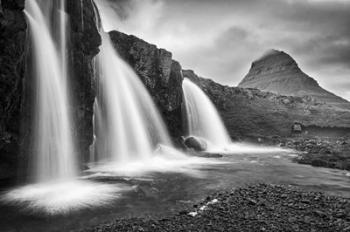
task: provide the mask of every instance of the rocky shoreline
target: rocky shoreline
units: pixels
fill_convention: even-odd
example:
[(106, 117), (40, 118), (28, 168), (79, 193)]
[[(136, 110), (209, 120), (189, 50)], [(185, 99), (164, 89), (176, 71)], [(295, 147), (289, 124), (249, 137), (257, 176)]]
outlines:
[(141, 218), (119, 219), (109, 224), (103, 225), (93, 228), (83, 230), (80, 232), (103, 232), (126, 231), (313, 231), (317, 232), (326, 231), (350, 231), (350, 200), (339, 197), (328, 196), (318, 192), (305, 192), (291, 186), (285, 186), (260, 184), (229, 191), (217, 193), (208, 197), (203, 201), (193, 206), (193, 208), (184, 210), (173, 216), (161, 218), (147, 219)]
[(288, 137), (270, 136), (272, 137), (253, 137), (241, 140), (241, 142), (247, 142), (255, 144), (273, 146), (278, 146), (284, 148), (292, 149), (298, 152), (298, 156), (292, 160), (300, 164), (305, 164), (317, 167), (321, 167), (344, 170), (350, 171), (350, 136), (342, 136), (327, 137), (313, 136), (306, 137), (302, 136)]
[(298, 157), (293, 160), (301, 164), (306, 164), (318, 167), (332, 168), (350, 171), (350, 138), (340, 138), (334, 139), (326, 138), (319, 138), (296, 138), (288, 139), (280, 145), (282, 146), (290, 148), (301, 152)]

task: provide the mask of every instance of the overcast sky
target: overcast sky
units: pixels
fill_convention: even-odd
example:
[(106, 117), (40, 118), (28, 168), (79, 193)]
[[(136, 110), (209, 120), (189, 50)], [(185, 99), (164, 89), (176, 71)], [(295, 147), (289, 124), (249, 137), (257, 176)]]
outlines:
[(192, 69), (201, 76), (210, 78), (220, 83), (235, 86), (239, 83), (248, 71), (252, 61), (258, 58), (267, 50), (272, 48), (285, 51), (295, 59), (304, 72), (313, 77), (319, 82), (321, 86), (341, 96), (350, 100), (350, 0), (96, 0), (102, 13), (105, 30), (117, 29), (128, 34), (133, 34), (147, 41), (155, 44), (172, 52), (174, 59), (178, 60), (184, 69)]

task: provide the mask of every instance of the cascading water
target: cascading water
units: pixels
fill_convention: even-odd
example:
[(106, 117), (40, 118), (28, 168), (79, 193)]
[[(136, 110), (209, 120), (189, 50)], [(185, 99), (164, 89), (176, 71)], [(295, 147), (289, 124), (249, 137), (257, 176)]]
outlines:
[(27, 0), (25, 11), (30, 27), (30, 33), (32, 37), (34, 78), (36, 83), (36, 92), (34, 132), (34, 148), (32, 164), (32, 174), (36, 183), (14, 189), (6, 193), (0, 200), (17, 205), (21, 204), (23, 210), (38, 211), (50, 214), (61, 214), (75, 210), (108, 204), (120, 195), (119, 193), (129, 189), (126, 185), (115, 185), (97, 183), (84, 180), (78, 180), (77, 174), (78, 170), (76, 160), (74, 144), (70, 119), (67, 82), (68, 76), (66, 50), (66, 41), (67, 17), (65, 11), (65, 0)]
[(98, 96), (95, 105), (96, 144), (98, 160), (103, 161), (113, 161), (119, 163), (126, 163), (138, 160), (146, 160), (150, 158), (159, 144), (171, 146), (171, 142), (162, 120), (150, 96), (137, 75), (134, 72), (118, 55), (107, 33), (101, 32), (102, 44), (97, 60), (98, 64)]
[(276, 147), (266, 147), (243, 143), (232, 143), (232, 142), (222, 120), (217, 110), (206, 94), (198, 86), (188, 79), (184, 78), (183, 85), (184, 98), (186, 109), (186, 118), (188, 129), (188, 135), (201, 138), (207, 141), (208, 145), (208, 151), (210, 152), (231, 153), (229, 154), (238, 153), (256, 153), (279, 152), (285, 152), (286, 150)]
[[(34, 130), (34, 147), (32, 167), (36, 183), (51, 180), (72, 178), (77, 174), (77, 170), (74, 144), (71, 132), (71, 121), (70, 117), (67, 84), (66, 43), (66, 27), (65, 0), (57, 2), (49, 0), (28, 0), (26, 4), (25, 12), (28, 19), (33, 50), (33, 57), (35, 66), (33, 75), (36, 82), (36, 103)], [(52, 14), (59, 15), (59, 20), (53, 20)], [(58, 28), (55, 32), (52, 28)], [(58, 37), (58, 41), (53, 40)]]
[[(94, 107), (94, 121), (95, 137), (96, 139), (90, 151), (95, 151), (91, 161), (96, 161), (96, 163), (91, 163), (89, 171), (97, 173), (91, 175), (121, 175), (125, 176), (142, 175), (145, 173), (154, 171), (161, 172), (192, 172), (191, 165), (198, 164), (209, 163), (205, 160), (187, 156), (174, 148), (162, 119), (150, 95), (140, 79), (129, 65), (119, 57), (117, 50), (113, 45), (109, 34), (103, 31), (103, 27), (104, 23), (119, 19), (114, 17), (110, 18), (103, 14), (103, 9), (101, 15), (102, 20), (97, 22), (102, 39), (102, 44), (100, 48), (100, 52), (97, 57), (97, 96)], [(97, 8), (101, 8), (101, 1), (96, 1)]]
[(188, 79), (186, 77), (183, 82), (183, 88), (186, 111), (188, 130), (188, 134), (194, 136), (202, 138), (209, 142), (209, 149), (224, 148), (230, 145), (231, 141), (227, 131), (214, 105), (202, 90), (195, 84)]

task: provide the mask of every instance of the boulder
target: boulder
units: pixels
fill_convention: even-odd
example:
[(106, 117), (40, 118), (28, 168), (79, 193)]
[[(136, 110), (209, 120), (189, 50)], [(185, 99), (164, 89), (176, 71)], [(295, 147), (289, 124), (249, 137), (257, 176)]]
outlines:
[(207, 150), (207, 142), (203, 139), (197, 137), (191, 136), (186, 138), (185, 137), (184, 143), (187, 148), (194, 149), (196, 151), (203, 151)]

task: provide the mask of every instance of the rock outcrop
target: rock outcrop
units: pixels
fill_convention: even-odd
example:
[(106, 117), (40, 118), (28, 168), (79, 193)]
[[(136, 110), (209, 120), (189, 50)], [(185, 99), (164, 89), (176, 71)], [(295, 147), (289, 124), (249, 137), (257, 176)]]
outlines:
[(24, 5), (24, 0), (2, 0), (0, 3), (0, 179), (5, 179), (12, 178), (15, 174), (14, 170), (18, 163), (17, 159), (19, 154), (20, 132), (20, 124), (21, 118), (20, 116), (22, 97), (24, 72), (25, 68), (26, 33), (27, 26), (23, 11)]
[(183, 78), (181, 72), (182, 68), (178, 62), (173, 60), (170, 52), (163, 49), (159, 49), (154, 45), (148, 43), (134, 36), (124, 34), (113, 30), (110, 35), (115, 47), (123, 59), (131, 65), (139, 76), (149, 91), (162, 114), (168, 128), (172, 136), (175, 137), (182, 135), (181, 105), (182, 101), (182, 82)]
[(70, 52), (69, 56), (71, 69), (71, 81), (70, 79), (72, 98), (72, 110), (76, 129), (74, 134), (76, 139), (81, 158), (87, 160), (89, 153), (89, 147), (92, 143), (93, 139), (93, 105), (95, 97), (94, 57), (98, 54), (101, 43), (101, 38), (96, 25), (96, 17), (94, 9), (94, 4), (92, 0), (85, 0), (83, 1), (67, 1), (67, 10), (70, 20)]
[(306, 96), (313, 98), (321, 103), (331, 104), (335, 106), (344, 107), (350, 109), (350, 103), (344, 99), (320, 87), (316, 80), (310, 77), (301, 70), (295, 60), (289, 55), (283, 51), (271, 50), (259, 59), (253, 62), (248, 74), (247, 74), (239, 85), (239, 87), (246, 88), (255, 88), (260, 90), (288, 96), (297, 96), (301, 97)]
[[(23, 13), (24, 5), (24, 0), (0, 0), (0, 108), (0, 181), (6, 179), (13, 179), (17, 174), (18, 166), (24, 164), (19, 168), (23, 171), (26, 170), (27, 159), (30, 154), (30, 150), (32, 134), (33, 107), (34, 77), (32, 77), (29, 63), (31, 60), (29, 50), (29, 44), (27, 38), (27, 24)], [(67, 1), (67, 12), (69, 16), (70, 31), (68, 31), (69, 37), (69, 63), (71, 75), (70, 81), (72, 102), (70, 107), (72, 112), (76, 127), (72, 129), (77, 142), (78, 150), (82, 158), (88, 155), (89, 146), (92, 142), (93, 134), (92, 120), (93, 112), (93, 104), (95, 95), (94, 86), (94, 76), (93, 61), (94, 57), (98, 52), (101, 39), (95, 24), (95, 17), (93, 1), (89, 0), (80, 1), (75, 0), (73, 1)]]

